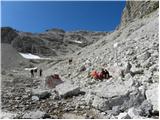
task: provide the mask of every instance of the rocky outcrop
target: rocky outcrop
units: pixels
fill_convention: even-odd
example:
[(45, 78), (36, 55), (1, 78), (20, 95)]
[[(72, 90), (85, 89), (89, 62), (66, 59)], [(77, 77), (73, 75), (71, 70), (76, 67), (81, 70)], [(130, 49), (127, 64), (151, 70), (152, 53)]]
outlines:
[(157, 0), (153, 1), (149, 0), (141, 1), (128, 1), (130, 0), (126, 1), (126, 5), (123, 11), (123, 14), (121, 19), (121, 23), (120, 25), (121, 27), (126, 25), (130, 23), (131, 22), (132, 22), (136, 19), (143, 18), (141, 17), (145, 17), (149, 14), (154, 11), (158, 8), (159, 8), (159, 1)]
[(37, 37), (29, 36), (19, 36), (15, 38), (11, 43), (11, 44), (17, 51), (25, 53), (31, 53), (41, 55), (49, 56), (50, 55), (54, 55), (55, 57), (56, 53), (56, 52), (50, 48), (45, 45), (45, 41), (44, 41), (41, 39)]
[(87, 31), (67, 32), (63, 31), (65, 30), (54, 28), (56, 29), (50, 29), (45, 31), (45, 32), (33, 34), (33, 33), (17, 31), (9, 27), (3, 27), (1, 28), (2, 34), (2, 38), (1, 42), (11, 44), (16, 50), (20, 52), (27, 53), (37, 54), (40, 56), (51, 56), (64, 55), (75, 52), (76, 51), (81, 49), (82, 48), (95, 42), (103, 37), (109, 33), (105, 32), (91, 32)]
[(15, 31), (17, 30), (15, 30), (10, 27), (4, 27), (2, 28), (1, 29), (1, 43), (9, 43), (10, 44), (13, 40), (14, 38), (18, 36), (17, 32)]

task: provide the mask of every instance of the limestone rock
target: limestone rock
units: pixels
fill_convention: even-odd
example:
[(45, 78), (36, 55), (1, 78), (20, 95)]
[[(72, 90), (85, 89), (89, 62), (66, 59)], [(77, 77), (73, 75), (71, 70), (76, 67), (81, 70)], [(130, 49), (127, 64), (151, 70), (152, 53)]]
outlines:
[(142, 54), (137, 56), (137, 59), (142, 62), (146, 61), (150, 56), (151, 58), (151, 53), (147, 52), (146, 52), (142, 53)]
[(97, 96), (95, 96), (93, 101), (92, 106), (96, 108), (97, 109), (102, 110), (100, 111), (105, 111), (109, 109), (108, 103), (109, 104), (107, 100), (99, 97)]
[(147, 117), (151, 116), (151, 114), (153, 107), (151, 104), (152, 103), (150, 103), (146, 100), (141, 104), (140, 108), (141, 112), (140, 115), (143, 116)]
[(138, 110), (137, 112), (137, 109), (136, 109), (133, 107), (128, 110), (128, 114), (132, 119), (136, 119), (141, 118), (139, 114), (140, 114)]
[(93, 106), (98, 109), (104, 111), (111, 109), (115, 106), (121, 106), (124, 110), (133, 106), (135, 106), (139, 105), (143, 102), (145, 98), (143, 94), (143, 93), (133, 86), (128, 84), (122, 84), (115, 82), (114, 82), (106, 84), (102, 83), (102, 85), (97, 87), (93, 92), (94, 96), (93, 97), (95, 98), (91, 99), (92, 103), (92, 107)]
[(131, 119), (129, 115), (128, 114), (124, 112), (125, 113), (121, 113), (117, 116), (118, 118), (119, 119)]
[(41, 111), (32, 111), (28, 113), (25, 113), (22, 118), (25, 119), (43, 119), (46, 113)]
[(36, 96), (40, 99), (45, 99), (50, 97), (51, 95), (51, 93), (49, 91), (45, 90), (34, 89), (32, 92), (32, 95), (35, 96)]
[(121, 19), (121, 23), (120, 25), (121, 27), (125, 26), (125, 25), (130, 23), (135, 19), (141, 18), (148, 15), (150, 13), (154, 11), (158, 8), (159, 8), (159, 4), (158, 1), (130, 1), (128, 0), (126, 3), (125, 9), (123, 10), (123, 14)]
[(39, 99), (39, 97), (37, 96), (32, 96), (32, 100), (34, 101), (38, 101)]
[(90, 92), (88, 92), (85, 96), (85, 100), (87, 104), (87, 105), (91, 105), (94, 99), (94, 95)]
[(158, 85), (156, 84), (154, 84), (150, 86), (146, 91), (146, 96), (148, 101), (151, 102), (152, 106), (153, 104), (153, 110), (158, 111), (159, 111), (158, 106), (158, 95), (159, 97), (158, 89)]
[(80, 92), (80, 88), (79, 87), (74, 85), (69, 82), (65, 82), (56, 86), (56, 91), (58, 92), (59, 96), (64, 97), (64, 98), (67, 97), (71, 97), (79, 94)]

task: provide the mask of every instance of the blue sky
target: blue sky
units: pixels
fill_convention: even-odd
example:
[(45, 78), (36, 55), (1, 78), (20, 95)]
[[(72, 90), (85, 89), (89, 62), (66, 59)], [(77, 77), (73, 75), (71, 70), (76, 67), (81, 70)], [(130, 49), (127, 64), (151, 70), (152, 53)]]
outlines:
[(39, 2), (31, 1), (26, 2), (24, 1), (3, 1), (1, 5), (1, 11), (2, 9), (1, 17), (2, 21), (1, 22), (1, 26), (9, 26), (21, 31), (32, 32), (41, 32), (47, 30), (45, 29), (57, 28), (61, 28), (65, 30), (66, 31), (85, 30), (94, 31), (113, 31), (120, 22), (122, 12), (125, 6), (125, 1), (78, 1), (66, 2), (62, 1), (58, 2), (54, 1), (43, 1)]

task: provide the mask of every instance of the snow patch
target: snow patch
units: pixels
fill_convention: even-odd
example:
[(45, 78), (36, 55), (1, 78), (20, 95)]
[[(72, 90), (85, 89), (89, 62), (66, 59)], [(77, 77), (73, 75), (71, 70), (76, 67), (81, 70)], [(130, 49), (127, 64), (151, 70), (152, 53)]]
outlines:
[(19, 53), (21, 56), (27, 59), (40, 59), (40, 57), (36, 55), (34, 55), (30, 53)]
[(51, 59), (49, 58), (43, 58), (37, 55), (34, 55), (30, 53), (19, 53), (23, 58), (28, 59)]
[(28, 71), (33, 70), (37, 69), (37, 67), (36, 67), (32, 68), (25, 68), (25, 70), (30, 70)]
[(73, 41), (76, 43), (82, 44), (82, 42), (80, 41)]
[(120, 44), (116, 43), (112, 46), (115, 48), (119, 46), (118, 45)]

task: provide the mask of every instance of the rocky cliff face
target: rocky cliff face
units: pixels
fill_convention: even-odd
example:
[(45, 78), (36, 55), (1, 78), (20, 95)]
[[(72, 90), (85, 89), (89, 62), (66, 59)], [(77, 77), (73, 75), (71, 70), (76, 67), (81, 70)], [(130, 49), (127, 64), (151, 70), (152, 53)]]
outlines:
[(4, 43), (9, 43), (10, 44), (14, 38), (18, 36), (17, 32), (15, 32), (17, 31), (9, 27), (5, 27), (1, 29), (1, 42)]
[(126, 1), (126, 6), (125, 6), (121, 20), (121, 24), (120, 25), (121, 27), (126, 25), (132, 22), (136, 19), (141, 19), (139, 18), (145, 17), (149, 14), (154, 11), (158, 8), (159, 8), (159, 1), (157, 0), (154, 1), (150, 0), (146, 0), (142, 1)]
[(45, 56), (53, 56), (69, 54), (81, 49), (82, 48), (95, 42), (102, 38), (104, 36), (108, 34), (107, 32), (90, 32), (86, 31), (68, 32), (63, 31), (65, 30), (59, 29), (50, 29), (45, 31), (45, 32), (37, 34), (35, 34), (27, 32), (20, 32), (13, 29), (9, 27), (3, 27), (1, 28), (2, 34), (2, 38), (1, 42), (11, 44), (14, 48), (20, 52), (27, 53), (31, 53), (40, 55)]

